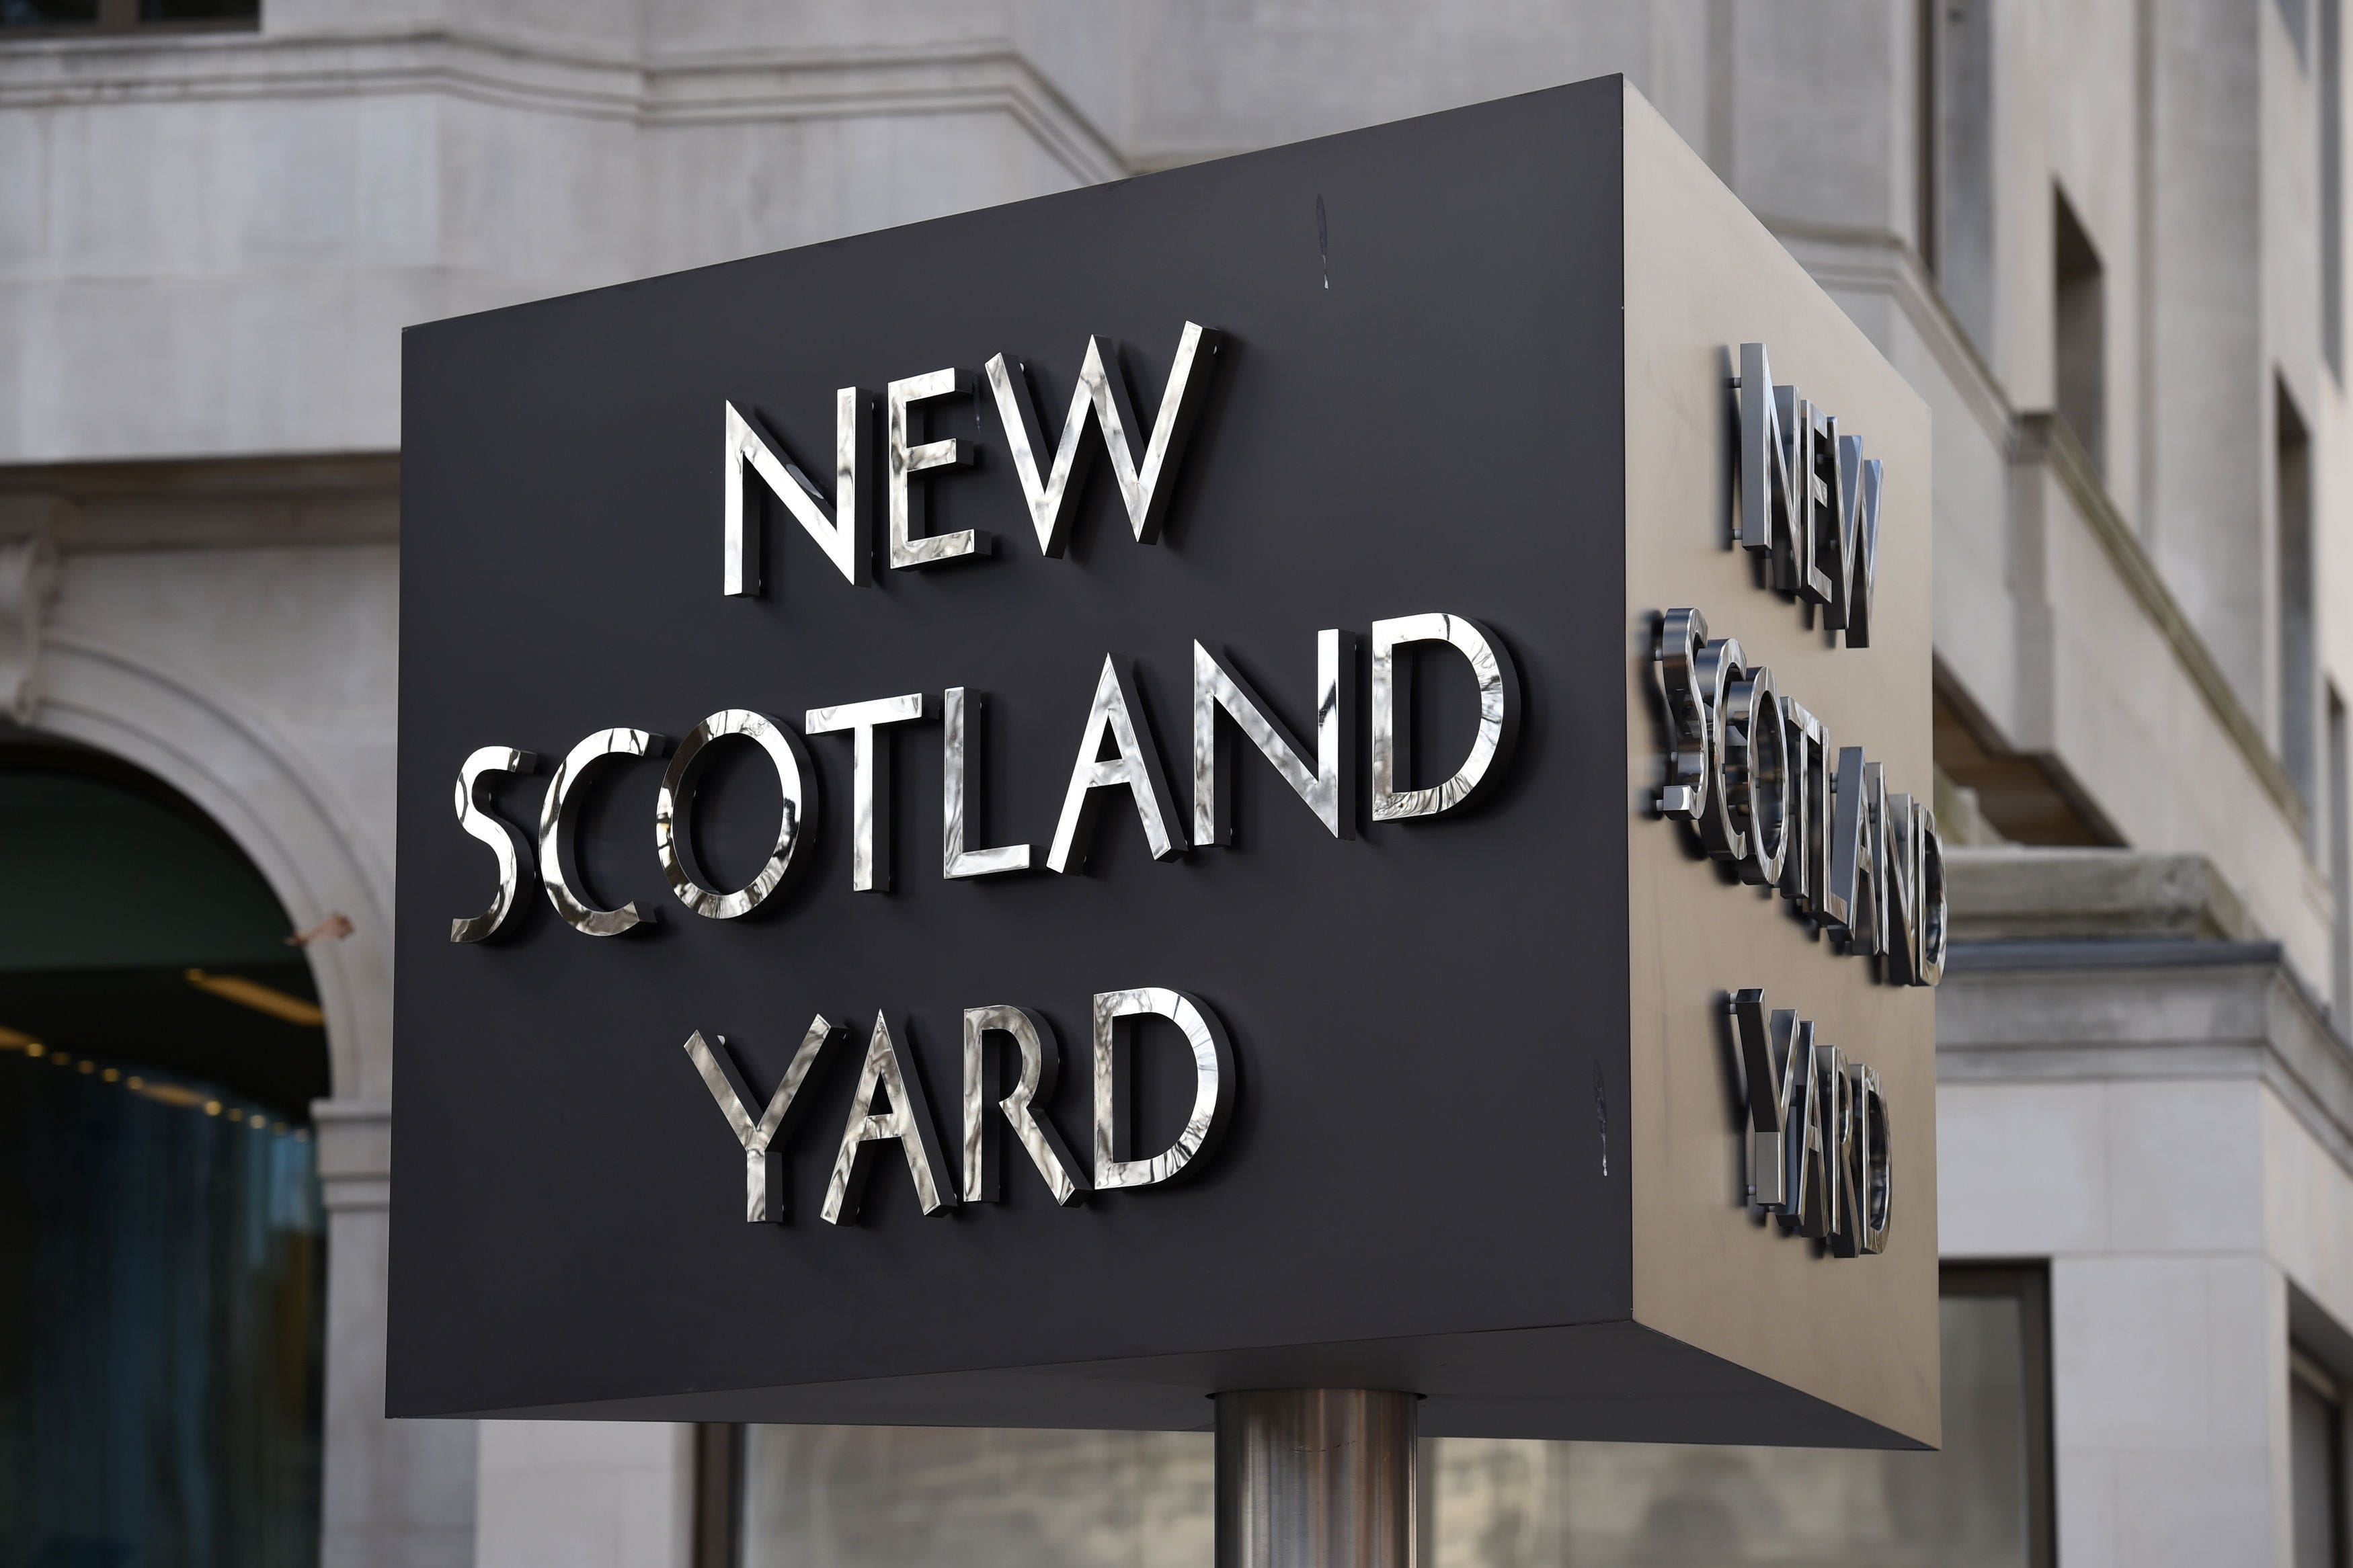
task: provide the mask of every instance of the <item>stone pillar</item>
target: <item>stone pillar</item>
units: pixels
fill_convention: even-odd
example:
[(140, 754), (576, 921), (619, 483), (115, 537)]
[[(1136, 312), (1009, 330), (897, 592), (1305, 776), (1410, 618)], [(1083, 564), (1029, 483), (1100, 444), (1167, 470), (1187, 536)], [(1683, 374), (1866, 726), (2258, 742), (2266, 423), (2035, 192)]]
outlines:
[(326, 1351), (323, 1430), (322, 1568), (472, 1568), (475, 1560), (476, 1425), (469, 1421), (388, 1421), (385, 1419), (390, 1119), (388, 1104), (356, 1100), (326, 1100), (312, 1106), (326, 1226)]
[(560, 1563), (567, 1568), (694, 1568), (695, 1427), (669, 1422), (486, 1421), (480, 1427), (479, 1528), (475, 1568), (534, 1568)]

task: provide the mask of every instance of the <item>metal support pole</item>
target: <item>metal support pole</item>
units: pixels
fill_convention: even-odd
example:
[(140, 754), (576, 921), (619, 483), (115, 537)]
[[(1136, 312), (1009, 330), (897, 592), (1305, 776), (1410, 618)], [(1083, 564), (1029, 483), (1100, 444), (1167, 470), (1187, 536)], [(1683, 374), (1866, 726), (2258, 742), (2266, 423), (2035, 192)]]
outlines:
[(1417, 1533), (1416, 1461), (1417, 1395), (1402, 1393), (1344, 1389), (1247, 1390), (1215, 1396), (1215, 1568), (1412, 1568)]

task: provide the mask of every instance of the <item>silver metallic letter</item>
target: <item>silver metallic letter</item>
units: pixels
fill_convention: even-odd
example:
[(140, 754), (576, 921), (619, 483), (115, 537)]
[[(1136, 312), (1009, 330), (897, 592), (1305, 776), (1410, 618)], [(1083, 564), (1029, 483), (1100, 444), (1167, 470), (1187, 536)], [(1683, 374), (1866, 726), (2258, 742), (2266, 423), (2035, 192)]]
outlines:
[(1892, 1214), (1892, 1161), (1890, 1156), (1888, 1112), (1878, 1075), (1870, 1068), (1851, 1068), (1858, 1137), (1857, 1161), (1862, 1175), (1856, 1226), (1860, 1251), (1865, 1254), (1883, 1254)]
[(1059, 1205), (1075, 1204), (1086, 1192), (1086, 1178), (1055, 1128), (1039, 1116), (1036, 1102), (1052, 1095), (1059, 1074), (1060, 1052), (1050, 1024), (1040, 1015), (1014, 1005), (967, 1008), (964, 1013), (963, 1096), (963, 1170), (965, 1200), (973, 1203), (1000, 1201), (1001, 1179), (987, 1085), (986, 1037), (994, 1032), (1012, 1040), (1018, 1052), (1018, 1080), (997, 1105)]
[[(923, 1214), (930, 1215), (955, 1203), (955, 1192), (941, 1185), (938, 1175), (946, 1169), (914, 1059), (901, 1060), (883, 1016), (878, 1013), (821, 1211), (823, 1220), (837, 1225), (857, 1217), (874, 1142), (896, 1141), (905, 1159)], [(887, 1099), (887, 1109), (878, 1115), (872, 1109), (878, 1088)]]
[(1737, 542), (1753, 552), (1772, 552), (1778, 538), (1788, 537), (1794, 530), (1796, 495), (1781, 410), (1764, 343), (1743, 343), (1740, 350), (1739, 518)]
[(944, 839), (943, 875), (950, 879), (1025, 870), (1031, 865), (1031, 848), (1028, 843), (967, 850), (966, 834), (981, 832), (977, 776), (983, 773), (984, 699), (954, 687), (944, 693)]
[[(782, 1144), (797, 1096), (826, 1042), (845, 1033), (820, 1016), (815, 1018), (763, 1114), (755, 1123), (746, 1108), (756, 1101), (732, 1055), (715, 1054), (699, 1031), (690, 1036), (684, 1047), (742, 1144), (746, 1158), (746, 1222), (783, 1221), (784, 1217), (783, 1165), (769, 1158)], [(724, 1037), (716, 1037), (722, 1051), (727, 1051)]]
[[(1048, 860), (1049, 868), (1060, 874), (1084, 868), (1101, 790), (1122, 786), (1130, 792), (1154, 859), (1166, 859), (1186, 848), (1156, 749), (1134, 697), (1130, 675), (1115, 658), (1107, 656), (1095, 690)], [(1117, 753), (1107, 760), (1102, 755), (1107, 739)]]
[(911, 489), (912, 476), (932, 468), (965, 466), (971, 459), (971, 447), (961, 438), (911, 444), (909, 440), (911, 405), (922, 401), (972, 393), (974, 384), (967, 374), (951, 368), (890, 383), (886, 393), (888, 458), (889, 564), (894, 569), (923, 566), (987, 552), (989, 540), (970, 529), (937, 537), (923, 537), (923, 494)]
[[(1092, 1002), (1094, 1089), (1094, 1188), (1098, 1191), (1156, 1184), (1173, 1179), (1196, 1158), (1212, 1150), (1232, 1111), (1234, 1073), (1230, 1047), (1219, 1021), (1196, 999), (1174, 990), (1153, 987), (1097, 994)], [(1118, 1021), (1145, 1016), (1158, 1016), (1174, 1021), (1186, 1036), (1196, 1067), (1196, 1100), (1185, 1127), (1170, 1148), (1147, 1160), (1118, 1159), (1121, 1099), (1128, 1046)]]
[(1220, 334), (1187, 321), (1184, 325), (1157, 416), (1139, 464), (1133, 452), (1130, 434), (1139, 428), (1120, 370), (1115, 342), (1091, 336), (1073, 397), (1046, 476), (1039, 477), (1039, 456), (1047, 447), (1033, 411), (1025, 372), (998, 353), (987, 363), (986, 372), (1042, 552), (1049, 557), (1061, 557), (1068, 542), (1068, 507), (1083, 485), (1092, 451), (1083, 438), (1090, 411), (1099, 425), (1137, 542), (1156, 542), (1171, 492), (1167, 480), (1179, 460), (1207, 386), (1208, 365)]
[(1854, 1112), (1850, 1078), (1842, 1053), (1835, 1047), (1822, 1047), (1820, 1053), (1821, 1058), (1820, 1086), (1824, 1106), (1828, 1198), (1823, 1238), (1831, 1256), (1854, 1257), (1858, 1252)]
[(1844, 917), (1834, 921), (1851, 953), (1875, 954), (1884, 952), (1887, 934), (1885, 845), (1882, 825), (1886, 810), (1882, 764), (1867, 763), (1860, 747), (1840, 749), (1835, 791), (1828, 898), (1845, 905)]
[(1354, 837), (1354, 805), (1349, 785), (1353, 776), (1354, 654), (1351, 639), (1335, 628), (1317, 633), (1316, 759), (1312, 768), (1299, 747), (1245, 679), (1227, 668), (1198, 641), (1194, 642), (1193, 731), (1193, 842), (1198, 846), (1230, 843), (1229, 771), (1217, 744), (1217, 712), (1221, 707), (1236, 726), (1336, 838)]
[(1943, 846), (1933, 811), (1924, 806), (1915, 806), (1921, 859), (1919, 878), (1920, 963), (1914, 984), (1934, 987), (1940, 982), (1948, 942), (1948, 916)]
[(868, 396), (857, 388), (845, 386), (837, 392), (837, 469), (833, 516), (828, 517), (819, 490), (731, 401), (725, 405), (726, 448), (723, 490), (725, 539), (723, 593), (733, 597), (761, 593), (759, 531), (749, 518), (743, 470), (747, 462), (852, 585), (863, 583), (868, 555), (864, 522), (870, 509), (861, 503), (859, 454), (867, 446)]
[(1841, 510), (1831, 536), (1835, 541), (1835, 555), (1830, 575), (1832, 595), (1824, 623), (1833, 629), (1843, 629), (1848, 648), (1867, 647), (1870, 642), (1883, 480), (1881, 461), (1862, 458), (1862, 442), (1854, 437), (1840, 438)]
[(1794, 1078), (1801, 1102), (1792, 1105), (1786, 1148), (1788, 1174), (1780, 1218), (1785, 1228), (1817, 1239), (1825, 1235), (1831, 1201), (1826, 1172), (1826, 1141), (1820, 1068), (1821, 1054), (1812, 1020), (1797, 1020), (1785, 1070)]
[(1790, 1206), (1788, 1152), (1792, 1116), (1803, 1112), (1805, 1094), (1805, 1075), (1797, 1013), (1784, 1008), (1767, 1015), (1764, 990), (1751, 987), (1735, 994), (1731, 1006), (1743, 1060), (1751, 1127), (1749, 1189), (1752, 1202), (1765, 1210), (1784, 1210)]
[(1713, 730), (1718, 715), (1709, 695), (1698, 684), (1698, 661), (1708, 640), (1705, 617), (1695, 608), (1675, 608), (1662, 616), (1654, 654), (1673, 731), (1665, 780), (1658, 801), (1661, 816), (1685, 820), (1696, 826), (1708, 802), (1718, 741)]
[[(1371, 721), (1372, 820), (1379, 822), (1435, 816), (1465, 803), (1500, 774), (1516, 736), (1520, 707), (1515, 668), (1507, 652), (1487, 628), (1467, 617), (1443, 614), (1422, 614), (1372, 623)], [(1411, 754), (1409, 700), (1399, 650), (1409, 644), (1447, 642), (1471, 661), (1480, 700), (1480, 721), (1469, 755), (1452, 777), (1433, 788), (1416, 790), (1404, 787), (1402, 779)]]
[[(734, 919), (757, 910), (783, 882), (800, 840), (814, 828), (818, 799), (814, 771), (805, 766), (797, 740), (784, 727), (756, 711), (723, 709), (702, 721), (681, 745), (665, 772), (657, 801), (655, 842), (658, 856), (675, 896), (692, 911), (711, 919)], [(738, 735), (752, 741), (766, 753), (777, 775), (782, 800), (779, 831), (769, 858), (749, 884), (735, 892), (721, 893), (702, 886), (691, 868), (690, 811), (705, 747), (714, 740)]]
[(536, 757), (531, 752), (501, 747), (483, 747), (470, 753), (462, 763), (454, 795), (457, 816), (463, 831), (491, 847), (497, 864), (497, 884), (491, 905), (481, 915), (452, 920), (450, 940), (454, 942), (480, 942), (499, 934), (516, 910), (521, 882), (528, 862), (529, 844), (522, 830), (489, 811), (480, 801), (479, 787), (487, 775), (503, 773), (528, 773), (536, 766)]
[(1737, 867), (1742, 880), (1760, 886), (1778, 886), (1789, 841), (1788, 824), (1788, 760), (1780, 705), (1769, 669), (1759, 665), (1727, 687), (1725, 734), (1727, 742), (1723, 788), (1728, 802), (1742, 821), (1747, 851)]
[(1882, 978), (1888, 984), (1920, 984), (1922, 928), (1919, 917), (1921, 841), (1915, 813), (1919, 808), (1909, 795), (1887, 795), (1883, 823), (1886, 875), (1887, 931)]
[(1749, 835), (1735, 813), (1734, 802), (1725, 779), (1728, 745), (1729, 689), (1745, 673), (1745, 658), (1737, 639), (1717, 637), (1700, 649), (1694, 667), (1694, 683), (1711, 716), (1706, 731), (1709, 748), (1704, 760), (1708, 782), (1695, 819), (1703, 844), (1712, 857), (1738, 866), (1750, 857)]
[(853, 738), (853, 828), (852, 889), (887, 891), (891, 883), (890, 751), (887, 740), (877, 741), (877, 727), (918, 720), (924, 714), (923, 695), (909, 694), (807, 710), (803, 727), (811, 734), (851, 731)]
[(617, 935), (657, 919), (657, 910), (639, 911), (633, 900), (614, 910), (599, 910), (589, 903), (585, 889), (575, 888), (564, 872), (562, 850), (576, 816), (576, 788), (591, 767), (616, 757), (660, 756), (670, 746), (666, 737), (643, 731), (616, 728), (592, 733), (575, 746), (558, 767), (543, 799), (538, 838), (539, 871), (544, 890), (559, 916), (576, 930), (594, 936)]

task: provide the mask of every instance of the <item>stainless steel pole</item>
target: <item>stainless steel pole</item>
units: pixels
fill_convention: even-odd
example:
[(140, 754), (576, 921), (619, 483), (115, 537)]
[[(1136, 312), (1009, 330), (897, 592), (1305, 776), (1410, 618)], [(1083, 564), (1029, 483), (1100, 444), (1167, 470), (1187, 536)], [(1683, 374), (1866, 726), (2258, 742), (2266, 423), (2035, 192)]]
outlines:
[(1403, 1393), (1343, 1389), (1235, 1391), (1215, 1396), (1215, 1552), (1217, 1568), (1412, 1568), (1417, 1533), (1416, 1461), (1417, 1396)]

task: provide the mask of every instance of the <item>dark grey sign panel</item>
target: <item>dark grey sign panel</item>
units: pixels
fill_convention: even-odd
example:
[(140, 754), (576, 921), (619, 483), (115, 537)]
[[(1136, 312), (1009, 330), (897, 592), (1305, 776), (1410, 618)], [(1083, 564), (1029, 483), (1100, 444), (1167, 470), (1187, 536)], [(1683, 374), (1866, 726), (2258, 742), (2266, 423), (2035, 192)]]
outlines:
[[(1629, 606), (1628, 98), (1611, 79), (822, 246), (412, 329), (405, 339), (397, 1065), (388, 1404), (392, 1412), (1162, 1427), (1206, 1426), (1212, 1389), (1312, 1383), (1413, 1389), (1428, 1432), (1883, 1443), (1934, 1436), (1933, 1343), (1926, 1404), (1877, 1406), (1639, 1310), (1637, 1201), (1646, 1160), (1633, 1012), (1670, 1006), (1729, 1041), (1732, 973), (1662, 1003), (1641, 990), (1630, 840), (1674, 846), (1668, 875), (1705, 879), (1698, 917), (1748, 898), (1657, 816), (1640, 631), (1670, 605)], [(1736, 1103), (1677, 1106), (1729, 1160), (1749, 1139)], [(1757, 1248), (1817, 1252), (1730, 1194), (1719, 1205)], [(978, 1164), (967, 1129), (971, 1054), (981, 1061)], [(1690, 531), (1729, 563), (1719, 507)], [(1789, 608), (1753, 588), (1741, 606), (1781, 626)], [(1061, 506), (1053, 456), (1077, 440)]]

